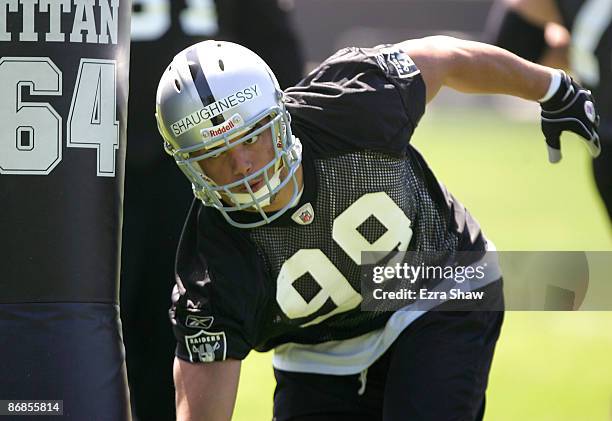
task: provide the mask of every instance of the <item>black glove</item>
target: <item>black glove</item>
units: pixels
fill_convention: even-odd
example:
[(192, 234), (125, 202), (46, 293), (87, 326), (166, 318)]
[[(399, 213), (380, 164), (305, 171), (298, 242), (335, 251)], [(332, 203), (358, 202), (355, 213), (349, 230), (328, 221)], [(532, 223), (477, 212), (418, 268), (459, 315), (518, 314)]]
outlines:
[(541, 103), (541, 126), (548, 146), (549, 162), (554, 163), (559, 162), (562, 157), (560, 147), (560, 136), (563, 131), (569, 131), (577, 134), (583, 138), (591, 155), (596, 158), (600, 153), (601, 147), (597, 129), (599, 125), (600, 118), (595, 106), (591, 92), (582, 87), (561, 70), (561, 83), (558, 89), (550, 99)]

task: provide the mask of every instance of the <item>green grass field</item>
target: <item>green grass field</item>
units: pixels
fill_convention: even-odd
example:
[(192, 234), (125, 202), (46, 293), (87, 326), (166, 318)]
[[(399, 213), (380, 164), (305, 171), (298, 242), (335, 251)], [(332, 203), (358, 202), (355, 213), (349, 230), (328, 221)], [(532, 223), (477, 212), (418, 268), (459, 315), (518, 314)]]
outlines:
[[(555, 166), (547, 163), (545, 145), (536, 122), (522, 123), (510, 122), (493, 113), (464, 113), (452, 115), (443, 110), (433, 110), (419, 127), (414, 142), (427, 159), (436, 174), (478, 219), (488, 237), (492, 239), (499, 250), (612, 250), (612, 231), (597, 197), (590, 173), (590, 165), (585, 148), (569, 135), (563, 144), (564, 160)], [(493, 364), (487, 398), (486, 420), (557, 421), (612, 421), (612, 312), (508, 312)], [(234, 419), (238, 421), (270, 420), (274, 385), (270, 354), (252, 353), (244, 363)]]

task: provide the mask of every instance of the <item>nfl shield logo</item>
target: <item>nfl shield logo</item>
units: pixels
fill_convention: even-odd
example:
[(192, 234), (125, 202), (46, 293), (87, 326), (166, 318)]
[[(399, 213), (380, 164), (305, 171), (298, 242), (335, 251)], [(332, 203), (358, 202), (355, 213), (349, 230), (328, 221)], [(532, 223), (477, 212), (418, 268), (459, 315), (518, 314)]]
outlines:
[(312, 214), (307, 210), (305, 210), (299, 215), (299, 219), (304, 223), (306, 224), (310, 222), (312, 218)]
[(301, 207), (292, 215), (292, 219), (297, 223), (301, 225), (307, 225), (313, 222), (314, 216), (314, 210), (311, 204), (307, 203)]

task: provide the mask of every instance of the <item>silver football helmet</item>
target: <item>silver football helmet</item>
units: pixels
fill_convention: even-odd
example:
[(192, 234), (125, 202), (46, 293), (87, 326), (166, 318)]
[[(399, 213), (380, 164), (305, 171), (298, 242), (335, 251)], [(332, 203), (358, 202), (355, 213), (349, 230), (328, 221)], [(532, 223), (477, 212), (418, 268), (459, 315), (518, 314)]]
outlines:
[[(177, 54), (162, 76), (158, 87), (156, 101), (156, 117), (159, 130), (164, 140), (165, 150), (173, 157), (181, 170), (192, 184), (194, 195), (206, 205), (218, 209), (229, 223), (240, 228), (249, 228), (266, 224), (279, 217), (295, 203), (299, 193), (296, 173), (301, 161), (301, 143), (292, 135), (289, 114), (283, 102), (283, 94), (273, 73), (264, 61), (249, 49), (233, 43), (209, 40), (195, 44)], [(239, 180), (220, 186), (203, 172), (198, 162), (218, 155), (261, 134), (266, 130), (271, 130), (275, 157), (270, 162)], [(266, 214), (262, 208), (270, 204), (276, 194), (291, 181), (293, 185), (293, 196), (283, 208), (272, 214)], [(254, 222), (244, 223), (232, 218), (231, 213), (242, 210), (256, 211), (262, 218)], [(258, 191), (252, 191), (250, 182), (263, 176), (264, 185)], [(237, 194), (236, 187), (243, 192)]]

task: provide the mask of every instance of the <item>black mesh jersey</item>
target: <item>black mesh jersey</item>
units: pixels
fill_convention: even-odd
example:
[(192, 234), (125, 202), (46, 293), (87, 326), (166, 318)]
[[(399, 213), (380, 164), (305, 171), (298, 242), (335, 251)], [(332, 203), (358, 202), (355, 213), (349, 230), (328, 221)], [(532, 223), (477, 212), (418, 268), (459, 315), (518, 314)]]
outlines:
[[(394, 47), (379, 47), (370, 49), (349, 48), (340, 51), (320, 65), (296, 86), (286, 91), (286, 102), (292, 117), (292, 129), (303, 145), (304, 190), (298, 204), (273, 223), (253, 229), (238, 229), (227, 224), (219, 212), (195, 202), (187, 221), (177, 256), (177, 282), (171, 314), (178, 340), (177, 356), (194, 361), (209, 361), (227, 358), (243, 359), (251, 349), (266, 350), (287, 342), (312, 344), (355, 337), (383, 326), (392, 312), (360, 312), (361, 251), (417, 250), (428, 251), (485, 250), (485, 240), (478, 225), (464, 208), (439, 184), (421, 156), (409, 142), (425, 108), (425, 86), (419, 71), (409, 57)], [(311, 221), (306, 226), (297, 223), (293, 216), (309, 205)], [(246, 221), (255, 215), (246, 212), (238, 216)]]
[[(556, 0), (565, 24), (571, 32), (574, 51), (579, 53), (572, 56), (572, 66), (577, 75), (582, 77), (581, 82), (591, 89), (595, 97), (602, 120), (600, 132), (605, 139), (612, 139), (612, 7), (608, 1), (598, 2), (580, 0)], [(593, 80), (589, 77), (584, 77), (585, 72), (592, 75), (594, 69), (599, 78)]]

